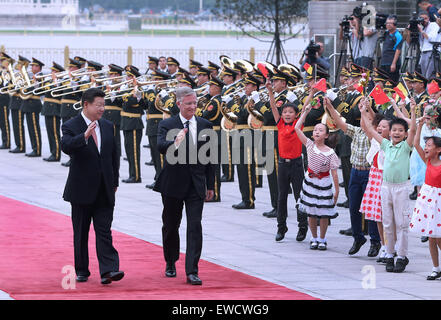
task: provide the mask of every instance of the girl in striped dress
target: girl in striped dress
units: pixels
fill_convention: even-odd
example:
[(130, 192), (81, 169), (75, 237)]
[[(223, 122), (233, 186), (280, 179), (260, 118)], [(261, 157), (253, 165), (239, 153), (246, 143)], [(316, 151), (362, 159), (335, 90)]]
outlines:
[[(312, 234), (312, 238), (310, 244), (310, 249), (327, 250), (326, 232), (329, 222), (329, 218), (334, 218), (338, 215), (335, 209), (335, 205), (338, 198), (339, 190), (339, 185), (337, 171), (339, 165), (338, 158), (333, 149), (326, 145), (329, 134), (329, 128), (325, 125), (320, 123), (315, 125), (312, 136), (313, 141), (305, 136), (301, 129), (307, 115), (311, 111), (311, 106), (307, 105), (303, 109), (302, 115), (297, 122), (295, 128), (297, 134), (302, 143), (306, 146), (308, 159), (308, 169), (306, 173), (298, 203), (298, 210), (307, 214), (309, 226)], [(317, 219), (320, 218), (320, 237), (318, 237), (317, 230)], [(335, 191), (334, 195), (332, 189), (333, 183)]]

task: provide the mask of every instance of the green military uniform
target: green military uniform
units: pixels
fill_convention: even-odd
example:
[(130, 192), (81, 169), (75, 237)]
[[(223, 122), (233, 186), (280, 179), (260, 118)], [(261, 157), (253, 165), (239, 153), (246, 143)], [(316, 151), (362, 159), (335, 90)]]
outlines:
[[(105, 99), (105, 110), (103, 116), (103, 118), (108, 120), (112, 122), (114, 126), (114, 133), (118, 149), (118, 153), (121, 157), (121, 133), (120, 135), (121, 130), (120, 126), (121, 122), (122, 100), (120, 97), (114, 98), (110, 97)], [(117, 76), (121, 76), (124, 69), (114, 64), (109, 64), (109, 75), (113, 74)]]
[[(201, 116), (211, 122), (213, 126), (213, 130), (215, 130), (218, 136), (218, 162), (215, 166), (215, 175), (214, 196), (212, 202), (221, 202), (221, 195), (220, 191), (221, 185), (221, 169), (220, 165), (222, 161), (222, 148), (221, 134), (222, 136), (221, 128), (222, 112), (221, 114), (222, 102), (222, 97), (219, 93), (219, 95), (212, 97), (208, 103), (203, 111)], [(214, 77), (209, 81), (210, 85), (214, 85), (218, 86), (222, 88), (224, 84), (219, 78)]]
[[(1, 143), (0, 149), (10, 149), (11, 145), (11, 130), (9, 120), (9, 108), (10, 98), (9, 94), (0, 94), (0, 129), (2, 133), (1, 139), (2, 145)], [(14, 62), (11, 57), (4, 53), (0, 53), (0, 63), (4, 64), (3, 63), (6, 59), (10, 65)], [(8, 83), (6, 79), (1, 79), (0, 85), (0, 89), (8, 86)], [(7, 70), (2, 67), (5, 72)]]
[[(142, 135), (142, 130), (144, 127), (141, 117), (144, 113), (144, 100), (134, 96), (132, 92), (130, 92), (123, 96), (122, 100), (123, 100), (121, 116), (121, 129), (124, 135), (124, 139), (125, 149), (129, 164), (129, 178), (121, 181), (127, 183), (139, 183), (143, 180), (141, 178), (140, 155), (140, 146)], [(139, 72), (131, 66), (127, 66), (126, 71), (127, 75), (136, 77), (140, 76)]]
[[(60, 144), (61, 138), (60, 132), (61, 114), (61, 97), (56, 98), (52, 97), (50, 90), (44, 94), (43, 105), (42, 110), (42, 114), (45, 118), (45, 122), (46, 126), (49, 144), (50, 151), (51, 155), (47, 158), (42, 159), (49, 162), (60, 161), (61, 155), (61, 148)], [(54, 72), (60, 72), (65, 71), (62, 66), (54, 62), (51, 68)], [(52, 82), (51, 78), (43, 83), (44, 90), (47, 90), (53, 87)]]

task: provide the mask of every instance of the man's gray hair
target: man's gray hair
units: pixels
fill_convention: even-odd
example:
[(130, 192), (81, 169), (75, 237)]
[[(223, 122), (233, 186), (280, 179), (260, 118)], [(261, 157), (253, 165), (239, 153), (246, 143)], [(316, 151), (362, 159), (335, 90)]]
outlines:
[(192, 95), (196, 95), (196, 92), (192, 89), (188, 87), (178, 87), (176, 91), (176, 97), (177, 101), (182, 101), (182, 99), (186, 96)]

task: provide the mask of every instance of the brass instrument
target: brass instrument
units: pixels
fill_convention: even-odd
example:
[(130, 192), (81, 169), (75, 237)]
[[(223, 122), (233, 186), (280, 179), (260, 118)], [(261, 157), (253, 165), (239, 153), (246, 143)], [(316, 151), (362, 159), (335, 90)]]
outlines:
[(254, 69), (254, 67), (249, 61), (241, 59), (239, 60), (237, 60), (233, 63), (235, 64), (242, 68), (246, 71), (246, 73), (252, 72)]
[(260, 112), (254, 109), (254, 104), (255, 104), (254, 100), (250, 97), (248, 101), (245, 105), (246, 110), (249, 112), (248, 121), (247, 119), (248, 125), (249, 127), (254, 130), (259, 130), (262, 128), (263, 124), (264, 117), (263, 116)]
[(168, 95), (170, 96), (170, 98), (165, 105), (162, 101), (162, 98), (160, 94), (157, 94), (156, 97), (154, 104), (157, 110), (161, 111), (163, 115), (163, 119), (166, 119), (171, 117), (171, 112), (169, 108), (170, 107), (170, 103), (174, 103), (176, 100), (176, 94), (171, 90), (166, 90)]
[[(117, 98), (125, 96), (129, 94), (128, 91), (131, 91), (135, 89), (141, 92), (147, 91), (146, 90), (137, 88), (140, 86), (157, 85), (167, 85), (167, 87), (162, 89), (174, 90), (179, 82), (175, 79), (170, 79), (168, 80), (163, 80), (144, 82), (137, 81), (137, 85), (135, 87), (131, 86), (127, 88), (120, 90), (119, 89), (119, 94), (115, 96), (111, 96), (110, 93), (106, 94), (105, 99), (110, 98)], [(115, 84), (110, 86), (112, 90), (113, 89), (117, 87), (120, 87), (121, 85), (130, 83), (134, 80), (131, 79), (126, 81)]]
[(224, 76), (224, 71), (225, 67), (229, 68), (230, 69), (234, 69), (234, 62), (232, 59), (225, 55), (221, 55), (219, 58), (222, 66), (221, 72), (219, 74), (219, 78), (222, 78), (223, 74)]
[(210, 101), (209, 95), (204, 95), (197, 98), (197, 107), (196, 114), (197, 116), (201, 116), (203, 111), (204, 111), (206, 107)]
[(227, 109), (226, 104), (223, 100), (220, 107), (220, 112), (222, 113), (223, 117), (221, 120), (221, 124), (220, 125), (222, 129), (228, 132), (236, 129), (238, 117), (228, 108)]

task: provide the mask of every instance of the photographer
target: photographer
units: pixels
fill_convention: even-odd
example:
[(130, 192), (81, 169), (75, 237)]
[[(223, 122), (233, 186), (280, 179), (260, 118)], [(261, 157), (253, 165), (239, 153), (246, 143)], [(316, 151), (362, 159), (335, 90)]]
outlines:
[[(329, 70), (330, 66), (329, 58), (323, 56), (324, 48), (324, 44), (321, 42), (314, 43), (312, 40), (304, 52), (304, 54), (301, 59), (300, 61), (300, 65), (302, 65), (302, 71), (306, 71), (304, 70), (303, 66), (306, 62), (312, 66), (313, 64), (317, 64), (326, 70)], [(304, 61), (303, 58), (306, 54), (306, 58)]]
[(360, 28), (360, 19), (353, 15), (351, 15), (348, 19), (347, 15), (340, 24), (340, 40), (347, 38), (349, 39), (351, 48), (352, 60), (355, 64), (360, 64), (361, 53), (360, 46), (361, 41)]
[(361, 56), (359, 60), (359, 65), (368, 69), (372, 69), (378, 36), (377, 30), (375, 28), (371, 28), (363, 27), (363, 34), (364, 36), (360, 44), (361, 48), (360, 54)]
[[(438, 33), (440, 28), (436, 22), (430, 22), (429, 14), (424, 12), (420, 14), (419, 19), (415, 20), (419, 23), (416, 26), (419, 37), (420, 48), (421, 54), (419, 63), (421, 70), (422, 75), (427, 79), (433, 78), (431, 77), (435, 75), (434, 61), (432, 55), (433, 45), (429, 42), (436, 42)], [(412, 19), (410, 24), (405, 32), (417, 32), (411, 29), (416, 28), (411, 24), (415, 24), (414, 19)], [(410, 44), (411, 40), (411, 37), (406, 37), (406, 41)]]
[(440, 15), (438, 9), (429, 2), (431, 1), (425, 0), (419, 0), (418, 3), (419, 8), (422, 10), (427, 11), (428, 17), (429, 15), (430, 22), (436, 22), (436, 19), (440, 17)]
[(383, 50), (381, 60), (381, 69), (385, 71), (394, 82), (398, 82), (399, 78), (399, 71), (401, 64), (400, 58), (402, 47), (403, 42), (403, 38), (401, 34), (397, 29), (397, 17), (394, 15), (390, 15), (386, 21), (386, 28), (387, 30), (384, 35), (385, 39), (383, 45)]

